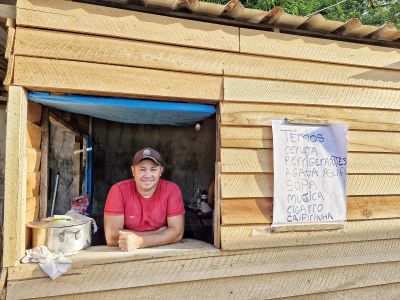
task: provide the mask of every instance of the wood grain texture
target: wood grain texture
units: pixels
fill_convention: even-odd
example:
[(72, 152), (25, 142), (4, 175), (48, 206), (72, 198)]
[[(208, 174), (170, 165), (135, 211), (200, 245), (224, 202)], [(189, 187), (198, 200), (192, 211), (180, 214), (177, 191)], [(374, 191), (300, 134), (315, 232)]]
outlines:
[[(311, 270), (272, 274), (266, 274), (213, 279), (169, 284), (146, 286), (135, 288), (128, 288), (81, 294), (77, 295), (72, 299), (96, 299), (100, 297), (118, 299), (187, 299), (196, 294), (196, 298), (207, 299), (275, 299), (281, 297), (295, 296), (311, 293), (319, 293), (348, 288), (357, 288), (374, 285), (396, 283), (400, 281), (398, 269), (400, 262), (391, 262), (393, 263), (375, 264)], [(59, 299), (71, 299), (71, 295), (65, 296), (55, 296)]]
[(248, 225), (226, 226), (221, 226), (221, 246), (223, 250), (232, 250), (277, 247), (290, 247), (294, 246), (339, 243), (364, 241), (373, 240), (398, 239), (400, 235), (399, 231), (400, 219), (386, 219), (383, 220), (350, 221), (346, 222), (343, 230), (302, 232), (293, 232), (271, 233), (271, 227), (268, 225)]
[(42, 105), (38, 103), (32, 101), (28, 101), (28, 113), (27, 120), (28, 122), (36, 124), (36, 125), (40, 125), (41, 123)]
[(27, 174), (27, 180), (26, 197), (29, 198), (39, 196), (40, 182), (40, 172), (37, 172), (33, 173)]
[(397, 111), (390, 110), (368, 109), (340, 107), (318, 106), (296, 105), (286, 105), (270, 103), (246, 103), (224, 102), (221, 108), (221, 115), (222, 125), (236, 125), (259, 126), (271, 126), (271, 120), (287, 118), (301, 119), (309, 118), (327, 120), (331, 122), (344, 122), (348, 124), (350, 130), (356, 129), (361, 130), (394, 131), (400, 131), (400, 118)]
[(26, 208), (26, 191), (27, 187), (26, 182), (26, 173), (27, 166), (25, 154), (26, 133), (27, 111), (28, 102), (26, 92), (23, 88), (19, 87), (10, 86), (7, 107), (6, 146), (5, 161), (8, 163), (5, 165), (4, 186), (4, 210), (3, 233), (3, 260), (2, 267), (8, 267), (14, 265), (24, 255), (25, 228), (24, 224)]
[(220, 248), (221, 242), (221, 238), (220, 233), (221, 229), (221, 216), (222, 218), (221, 211), (221, 182), (220, 178), (221, 170), (221, 163), (217, 161), (215, 164), (215, 168), (214, 191), (214, 203), (213, 224), (214, 245), (216, 248)]
[[(276, 248), (242, 251), (225, 251), (216, 250), (212, 253), (197, 254), (197, 258), (186, 255), (162, 258), (150, 258), (133, 261), (124, 261), (123, 263), (105, 264), (100, 261), (95, 265), (81, 267), (73, 263), (72, 270), (58, 280), (52, 281), (42, 273), (37, 265), (24, 265), (9, 270), (8, 291), (8, 296), (12, 298), (41, 297), (57, 296), (100, 291), (112, 290), (117, 293), (121, 289), (146, 287), (150, 290), (161, 288), (170, 284), (179, 284), (180, 289), (173, 289), (166, 295), (173, 298), (180, 295), (178, 290), (193, 294), (196, 290), (188, 288), (200, 284), (208, 296), (221, 298), (224, 294), (221, 290), (225, 281), (229, 282), (236, 277), (236, 284), (249, 285), (253, 280), (269, 278), (274, 281), (277, 277), (281, 281), (291, 280), (298, 276), (300, 281), (305, 274), (309, 275), (316, 272), (320, 275), (328, 272), (332, 281), (339, 280), (332, 274), (333, 270), (338, 273), (338, 278), (347, 270), (355, 268), (359, 271), (366, 269), (372, 273), (377, 272), (380, 276), (372, 276), (374, 280), (365, 282), (366, 276), (355, 281), (362, 286), (368, 286), (375, 282), (382, 283), (378, 279), (381, 275), (379, 270), (389, 269), (384, 281), (392, 275), (390, 265), (395, 264), (400, 260), (398, 249), (400, 241), (393, 239), (389, 240), (354, 243), (344, 243), (321, 245)], [(277, 293), (281, 290), (281, 285), (274, 287), (274, 282), (269, 282), (268, 287)], [(209, 289), (209, 285), (221, 279), (221, 287)], [(342, 284), (351, 284), (347, 275)], [(310, 286), (306, 285), (299, 290), (307, 292)], [(287, 287), (283, 290), (292, 292), (297, 289)], [(326, 285), (321, 282), (319, 287), (325, 291)], [(85, 285), (76, 285), (83, 280), (85, 280)], [(164, 292), (158, 295), (167, 297)], [(373, 265), (377, 269), (369, 269)], [(248, 289), (244, 289), (244, 297)]]
[(301, 36), (247, 29), (242, 28), (240, 32), (240, 52), (271, 56), (300, 59), (343, 64), (394, 69), (400, 69), (400, 53), (399, 49), (359, 44)]
[[(271, 174), (261, 173), (263, 174), (221, 174), (221, 186), (222, 198), (251, 198), (255, 197), (259, 198), (266, 197), (273, 197), (273, 175)], [(393, 195), (397, 195), (400, 194), (400, 175), (348, 175), (347, 182), (347, 196)]]
[(391, 284), (379, 285), (361, 288), (351, 289), (346, 289), (338, 291), (316, 294), (283, 298), (281, 300), (320, 300), (343, 299), (375, 299), (396, 300), (399, 298), (400, 292), (400, 283), (393, 283)]
[[(273, 198), (251, 198), (249, 199), (223, 199), (221, 203), (222, 225), (270, 224), (272, 221), (272, 214)], [(400, 196), (369, 196), (367, 197), (347, 197), (346, 221), (364, 220), (381, 219), (400, 218)]]
[[(273, 173), (273, 149), (243, 149), (221, 148), (221, 165), (223, 173)], [(347, 157), (348, 159), (348, 163), (347, 170), (348, 174), (400, 174), (400, 154), (376, 153), (354, 153), (350, 152)]]
[(200, 98), (204, 102), (215, 102), (221, 99), (221, 87), (222, 81), (221, 77), (199, 75), (117, 66), (78, 62), (15, 56), (15, 62), (14, 79), (16, 84), (32, 89), (54, 92), (70, 92), (108, 96), (139, 97), (143, 98), (183, 100), (188, 101), (195, 98), (198, 103)]
[(115, 65), (150, 68), (157, 69), (195, 73), (203, 73), (219, 75), (223, 74), (224, 63), (230, 54), (226, 52), (199, 49), (139, 41), (135, 41), (116, 38), (95, 36), (62, 32), (18, 27), (16, 35), (15, 55), (23, 56), (52, 58), (64, 60), (72, 60)]
[(26, 148), (27, 166), (27, 173), (32, 173), (40, 171), (41, 153), (41, 152), (35, 149), (31, 148)]
[(239, 78), (235, 78), (226, 76), (224, 79), (224, 97), (225, 101), (245, 102), (270, 103), (319, 105), (382, 109), (389, 109), (400, 110), (400, 104), (398, 100), (400, 96), (400, 91), (396, 90), (386, 90), (371, 88), (354, 87), (330, 85), (270, 80)]
[(40, 150), (41, 140), (41, 127), (31, 122), (27, 122), (27, 131), (26, 142), (26, 146), (32, 148), (39, 150)]
[[(348, 151), (353, 152), (369, 152), (392, 153), (400, 153), (400, 132), (368, 131), (348, 130)], [(261, 148), (272, 149), (272, 129), (270, 126), (254, 127), (222, 126), (221, 131), (221, 141), (222, 147), (231, 148), (246, 148), (259, 149)]]
[(266, 57), (217, 51), (174, 46), (106, 37), (93, 36), (55, 31), (47, 31), (21, 27), (17, 29), (15, 49), (15, 55), (52, 58), (129, 66), (198, 73), (246, 77), (325, 83), (332, 84), (364, 86), (384, 88), (399, 88), (400, 76), (400, 71), (373, 69), (351, 66), (334, 65)]
[(239, 50), (239, 28), (163, 16), (132, 11), (67, 1), (62, 2), (58, 1), (55, 6), (53, 0), (19, 0), (17, 7), (17, 26), (33, 27), (91, 34), (157, 42), (205, 48), (235, 51)]

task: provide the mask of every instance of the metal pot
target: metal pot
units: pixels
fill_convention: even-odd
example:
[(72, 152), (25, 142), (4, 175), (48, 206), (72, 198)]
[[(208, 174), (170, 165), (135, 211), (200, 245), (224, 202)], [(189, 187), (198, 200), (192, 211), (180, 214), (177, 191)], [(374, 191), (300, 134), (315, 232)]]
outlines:
[(59, 220), (51, 218), (46, 218), (45, 220), (32, 222), (27, 225), (27, 226), (32, 228), (32, 247), (44, 245), (53, 252), (57, 253), (61, 252), (64, 253), (82, 250), (90, 246), (91, 242), (91, 221), (65, 220)]

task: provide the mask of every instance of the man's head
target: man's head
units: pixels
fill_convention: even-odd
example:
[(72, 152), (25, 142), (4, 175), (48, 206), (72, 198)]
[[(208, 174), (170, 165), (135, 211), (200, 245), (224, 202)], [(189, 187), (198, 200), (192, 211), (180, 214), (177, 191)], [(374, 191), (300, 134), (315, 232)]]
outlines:
[(144, 196), (151, 196), (154, 192), (157, 186), (159, 180), (163, 171), (162, 161), (160, 153), (155, 150), (151, 148), (143, 148), (137, 152), (134, 156), (132, 160), (132, 164), (131, 168), (132, 172), (138, 192)]

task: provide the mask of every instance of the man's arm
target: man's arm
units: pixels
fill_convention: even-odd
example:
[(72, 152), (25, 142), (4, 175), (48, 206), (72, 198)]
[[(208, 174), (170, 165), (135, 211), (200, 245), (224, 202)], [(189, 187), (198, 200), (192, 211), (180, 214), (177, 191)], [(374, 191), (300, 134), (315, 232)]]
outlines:
[(139, 248), (143, 248), (164, 245), (174, 243), (180, 241), (182, 238), (184, 230), (184, 215), (169, 217), (167, 219), (168, 227), (162, 227), (159, 229), (154, 231), (140, 232), (130, 231), (125, 230), (120, 232), (119, 239), (118, 243), (122, 251), (130, 251)]
[(121, 215), (104, 215), (104, 226), (106, 241), (108, 246), (118, 246), (119, 235), (119, 231), (123, 229), (124, 223), (124, 216), (123, 214)]

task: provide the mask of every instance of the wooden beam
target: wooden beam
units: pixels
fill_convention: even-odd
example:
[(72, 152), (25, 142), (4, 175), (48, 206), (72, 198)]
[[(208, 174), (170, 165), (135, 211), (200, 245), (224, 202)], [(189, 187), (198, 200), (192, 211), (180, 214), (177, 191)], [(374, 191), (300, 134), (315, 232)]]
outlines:
[[(76, 299), (98, 299), (102, 297), (120, 299), (161, 299), (162, 297), (178, 299), (185, 299), (193, 296), (193, 291), (196, 291), (196, 297), (203, 298), (224, 299), (228, 298), (247, 299), (274, 299), (284, 297), (333, 291), (345, 288), (356, 288), (395, 283), (399, 282), (400, 278), (398, 270), (400, 262), (379, 263), (332, 268), (319, 268), (311, 270), (275, 273), (271, 274), (259, 274), (247, 276), (236, 276), (221, 278), (206, 278), (202, 280), (198, 280), (166, 284), (144, 285), (137, 287), (125, 287), (120, 289), (114, 288), (108, 284), (109, 288), (105, 290), (105, 281), (99, 280), (96, 287), (102, 284), (103, 290), (90, 293), (83, 293), (81, 288), (77, 293)], [(71, 289), (77, 290), (78, 285), (74, 285), (70, 276), (58, 281), (41, 280), (23, 281), (24, 284), (16, 282), (14, 286), (7, 287), (10, 297), (25, 299), (24, 295), (32, 289), (31, 296), (45, 297), (49, 299), (68, 299), (76, 295), (57, 295), (50, 298), (49, 296), (61, 293), (60, 282), (64, 282), (69, 285)], [(125, 276), (124, 281), (133, 277)], [(119, 281), (115, 281), (118, 285), (122, 285)], [(47, 292), (54, 286), (51, 293)], [(103, 271), (103, 278), (107, 272)], [(37, 289), (38, 284), (42, 289)], [(246, 269), (245, 264), (241, 267)], [(298, 260), (292, 263), (297, 264)], [(62, 291), (66, 290), (65, 286)]]
[[(224, 199), (221, 203), (222, 225), (236, 225), (259, 224), (271, 224), (272, 220), (272, 210), (273, 198), (257, 198), (253, 199), (249, 199)], [(381, 219), (400, 218), (400, 196), (370, 196), (366, 197), (347, 197), (347, 212), (346, 221), (364, 220)]]
[[(396, 299), (400, 293), (400, 283), (394, 283), (390, 284), (378, 285), (373, 286), (360, 288), (350, 289), (346, 289), (337, 291), (327, 292), (315, 294), (310, 294), (302, 296), (297, 296), (295, 300), (310, 300), (333, 299)], [(281, 298), (281, 300), (292, 300), (292, 298)]]
[(334, 63), (383, 68), (392, 69), (400, 69), (398, 62), (400, 59), (400, 50), (391, 48), (371, 46), (360, 44), (341, 42), (324, 39), (318, 39), (310, 37), (285, 34), (247, 29), (241, 29), (240, 34), (240, 46), (241, 52), (245, 53), (298, 59), (303, 60), (312, 60), (316, 61)]
[(226, 76), (224, 79), (224, 100), (228, 101), (241, 102), (273, 103), (290, 104), (334, 106), (350, 107), (400, 110), (400, 104), (398, 100), (400, 96), (400, 91), (396, 90), (384, 90), (380, 89), (342, 86), (332, 85), (320, 85), (308, 83), (278, 81), (257, 79), (253, 79), (235, 78)]
[(286, 105), (270, 103), (237, 103), (225, 101), (222, 105), (221, 114), (222, 125), (249, 126), (271, 126), (271, 120), (276, 119), (290, 118), (295, 119), (303, 119), (310, 118), (328, 120), (331, 122), (344, 122), (348, 124), (350, 130), (392, 131), (400, 131), (400, 119), (397, 111), (392, 110), (372, 109), (320, 106), (313, 106), (301, 104), (297, 105)]
[(341, 243), (354, 242), (372, 240), (383, 240), (395, 238), (396, 239), (400, 238), (400, 219), (385, 219), (381, 220), (353, 221), (346, 222), (343, 230), (302, 232), (293, 232), (271, 233), (271, 227), (267, 225), (248, 225), (226, 226), (221, 226), (221, 234), (222, 250), (250, 249), (276, 247), (286, 247), (322, 244)]
[[(55, 281), (50, 281), (37, 265), (25, 265), (10, 269), (8, 281), (8, 296), (13, 299), (22, 299), (26, 298), (71, 296), (79, 293), (104, 292), (103, 297), (131, 288), (138, 288), (139, 293), (130, 296), (140, 298), (152, 298), (155, 291), (165, 288), (166, 293), (158, 294), (170, 298), (175, 298), (179, 295), (189, 297), (195, 290), (204, 291), (205, 295), (215, 298), (225, 298), (224, 283), (234, 281), (243, 287), (244, 294), (234, 294), (252, 298), (271, 289), (270, 296), (289, 295), (287, 293), (312, 293), (314, 284), (321, 291), (330, 290), (332, 281), (340, 280), (341, 284), (335, 289), (345, 286), (349, 288), (350, 281), (349, 269), (356, 274), (362, 270), (362, 280), (350, 280), (357, 286), (394, 282), (399, 278), (398, 266), (400, 257), (397, 250), (400, 243), (398, 239), (354, 243), (335, 243), (307, 246), (274, 248), (245, 251), (221, 251), (216, 249), (211, 253), (204, 252), (194, 259), (190, 256), (180, 255), (163, 258), (158, 257), (110, 264), (103, 263), (97, 257), (97, 264), (88, 266), (79, 265), (72, 256), (72, 270), (65, 276)], [(306, 275), (322, 281), (317, 283), (313, 281), (297, 290), (287, 286), (287, 280), (303, 280)], [(264, 290), (244, 288), (253, 284), (254, 279)], [(248, 290), (256, 291), (253, 297), (246, 294)], [(78, 285), (73, 283), (80, 282), (85, 279), (86, 285)], [(220, 283), (209, 291), (215, 282)], [(111, 253), (103, 245), (103, 251)], [(157, 254), (157, 249), (152, 248), (152, 252)], [(318, 275), (327, 276), (322, 280)], [(142, 294), (143, 290), (152, 294)], [(371, 277), (371, 273), (380, 275)], [(180, 271), (175, 271), (179, 265)], [(127, 293), (124, 298), (130, 298)], [(266, 280), (263, 285), (261, 280)]]
[(33, 27), (65, 31), (76, 32), (138, 40), (153, 41), (170, 44), (234, 51), (239, 51), (239, 28), (161, 16), (155, 16), (151, 14), (124, 10), (67, 1), (59, 2), (56, 7), (48, 0), (19, 0), (17, 8), (17, 26)]
[[(242, 198), (265, 197), (273, 197), (273, 174), (221, 174), (221, 186), (222, 198)], [(400, 194), (400, 175), (348, 175), (347, 180), (347, 196), (361, 196), (384, 195), (395, 195)]]
[(362, 86), (399, 89), (400, 73), (396, 70), (376, 69), (361, 67), (340, 65), (266, 57), (261, 56), (191, 48), (113, 38), (35, 29), (29, 28), (17, 28), (14, 55), (70, 60), (148, 68), (196, 73), (233, 76), (323, 83), (329, 84)]
[(26, 189), (26, 171), (27, 167), (25, 153), (27, 114), (28, 99), (26, 91), (20, 87), (11, 86), (9, 89), (9, 98), (7, 106), (6, 148), (5, 161), (6, 161), (5, 170), (4, 195), (4, 215), (3, 262), (2, 267), (8, 267), (17, 264), (19, 259), (24, 255), (25, 231)]
[(221, 234), (220, 236), (221, 228), (221, 193), (220, 195), (221, 189), (220, 190), (221, 184), (220, 178), (221, 170), (221, 164), (218, 160), (215, 165), (215, 170), (214, 203), (213, 225), (214, 242), (214, 246), (217, 248), (221, 248)]
[(41, 152), (40, 187), (40, 201), (39, 205), (40, 209), (39, 214), (39, 219), (46, 217), (47, 213), (48, 191), (48, 166), (49, 144), (49, 113), (47, 107), (43, 107), (42, 111), (41, 128), (41, 134), (42, 138), (41, 145)]
[[(239, 149), (223, 148), (221, 151), (221, 165), (223, 173), (273, 173), (273, 149)], [(348, 155), (348, 163), (347, 170), (348, 174), (400, 174), (400, 154), (376, 153), (366, 153), (350, 152)], [(397, 137), (400, 141), (400, 132)]]
[[(272, 149), (272, 128), (269, 126), (260, 127), (228, 126), (222, 126), (221, 131), (221, 139), (222, 147), (231, 148), (271, 149)], [(361, 152), (394, 153), (399, 153), (400, 145), (400, 132), (369, 131), (349, 130), (348, 135), (348, 151), (353, 152)]]
[(197, 75), (137, 68), (68, 61), (15, 56), (14, 84), (23, 86), (33, 90), (56, 92), (62, 92), (111, 96), (136, 97), (158, 99), (210, 102), (214, 103), (221, 100), (222, 78), (217, 76)]

